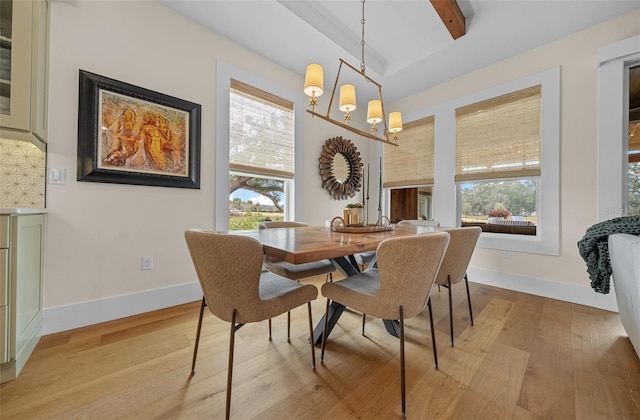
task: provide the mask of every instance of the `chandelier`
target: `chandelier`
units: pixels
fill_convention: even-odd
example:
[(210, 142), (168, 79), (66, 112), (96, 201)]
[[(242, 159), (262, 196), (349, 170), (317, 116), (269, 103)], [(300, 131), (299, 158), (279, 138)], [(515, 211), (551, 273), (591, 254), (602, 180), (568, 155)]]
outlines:
[[(365, 74), (365, 42), (364, 38), (365, 28), (365, 19), (364, 14), (365, 0), (361, 0), (362, 6), (362, 19), (361, 56), (360, 71), (342, 59), (339, 59), (339, 66), (326, 114), (321, 114), (314, 111), (317, 104), (317, 98), (323, 94), (323, 69), (321, 65), (315, 63), (307, 65), (304, 87), (304, 93), (310, 97), (309, 102), (311, 109), (307, 112), (326, 121), (341, 127), (347, 130), (368, 138), (397, 146), (398, 134), (402, 129), (402, 120), (400, 112), (391, 112), (387, 123), (382, 96), (382, 86)], [(368, 103), (366, 122), (371, 124), (371, 133), (356, 128), (349, 125), (351, 118), (351, 112), (357, 109), (355, 88), (354, 84), (345, 84), (340, 86), (339, 102), (338, 106), (340, 111), (344, 112), (344, 122), (333, 119), (330, 114), (343, 64), (347, 68), (362, 76), (366, 82), (373, 84), (377, 87), (378, 99), (372, 99)], [(376, 135), (379, 123), (383, 124), (382, 138)], [(388, 137), (392, 134), (392, 142)]]

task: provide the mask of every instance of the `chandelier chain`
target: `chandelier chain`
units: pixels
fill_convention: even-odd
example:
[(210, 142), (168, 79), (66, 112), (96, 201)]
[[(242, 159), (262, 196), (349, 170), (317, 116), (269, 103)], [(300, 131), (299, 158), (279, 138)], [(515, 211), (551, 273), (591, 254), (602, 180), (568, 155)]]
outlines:
[(365, 0), (361, 0), (362, 6), (362, 17), (361, 22), (362, 26), (361, 45), (361, 64), (360, 62), (361, 71), (364, 75), (365, 71)]

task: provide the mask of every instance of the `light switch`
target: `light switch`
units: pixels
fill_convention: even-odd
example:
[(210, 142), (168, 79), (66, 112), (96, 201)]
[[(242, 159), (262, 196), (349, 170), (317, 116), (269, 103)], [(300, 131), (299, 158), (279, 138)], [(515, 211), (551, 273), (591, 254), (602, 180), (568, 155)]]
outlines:
[(66, 181), (66, 169), (62, 168), (51, 168), (49, 169), (48, 180), (49, 184), (65, 185)]

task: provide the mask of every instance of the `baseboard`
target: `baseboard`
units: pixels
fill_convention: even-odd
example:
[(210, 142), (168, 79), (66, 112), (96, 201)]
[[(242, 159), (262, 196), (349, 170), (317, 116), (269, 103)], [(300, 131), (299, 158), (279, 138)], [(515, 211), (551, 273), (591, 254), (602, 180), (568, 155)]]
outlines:
[[(175, 286), (74, 304), (58, 307), (44, 309), (43, 326), (43, 334), (45, 335), (108, 321), (199, 300), (202, 296), (200, 285), (195, 282)], [(618, 309), (612, 282), (611, 292), (605, 295), (594, 292), (590, 287), (573, 284), (564, 283), (483, 269), (469, 268), (468, 272), (470, 281), (502, 288), (617, 312)]]
[(612, 281), (610, 294), (604, 294), (596, 293), (591, 287), (554, 281), (476, 268), (469, 268), (468, 273), (469, 281), (493, 286), (516, 291), (598, 308), (614, 312), (618, 312), (618, 308)]
[(198, 282), (194, 282), (158, 289), (150, 290), (132, 294), (112, 297), (51, 308), (45, 308), (43, 314), (43, 334), (45, 335), (108, 321), (195, 301), (202, 299), (202, 291)]

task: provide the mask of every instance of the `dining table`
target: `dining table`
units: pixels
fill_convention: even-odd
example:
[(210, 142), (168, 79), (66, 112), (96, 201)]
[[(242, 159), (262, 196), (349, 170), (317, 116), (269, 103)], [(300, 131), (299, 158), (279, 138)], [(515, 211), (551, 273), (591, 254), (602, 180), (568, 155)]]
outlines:
[[(336, 268), (346, 277), (352, 276), (360, 272), (360, 268), (356, 261), (354, 255), (363, 252), (376, 250), (378, 245), (385, 239), (431, 233), (439, 229), (432, 226), (406, 225), (397, 225), (393, 224), (383, 228), (377, 227), (348, 229), (332, 228), (323, 226), (289, 227), (265, 229), (236, 231), (230, 231), (229, 234), (241, 235), (254, 238), (262, 244), (265, 255), (294, 264), (299, 264), (328, 259), (333, 263)], [(327, 337), (345, 309), (344, 305), (334, 301), (330, 304)], [(399, 328), (397, 320), (382, 320), (389, 334), (399, 337)], [(314, 343), (318, 344), (322, 341), (324, 326), (324, 316), (315, 327), (313, 337)], [(369, 265), (376, 265), (375, 257)]]

